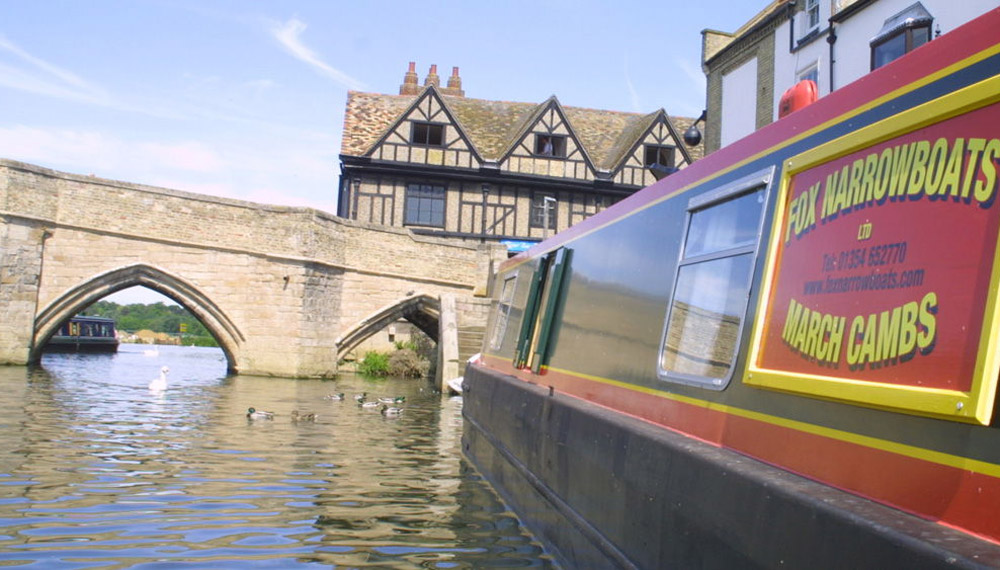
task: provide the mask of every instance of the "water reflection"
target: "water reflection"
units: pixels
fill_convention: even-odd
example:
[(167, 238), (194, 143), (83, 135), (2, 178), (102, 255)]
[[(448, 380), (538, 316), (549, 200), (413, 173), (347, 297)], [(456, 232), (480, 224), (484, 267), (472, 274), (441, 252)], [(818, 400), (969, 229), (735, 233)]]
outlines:
[[(428, 568), (554, 567), (551, 561), (460, 456), (461, 400), (442, 398), (422, 382), (391, 380), (373, 382), (349, 375), (334, 381), (293, 380), (225, 375), (226, 364), (219, 350), (163, 346), (155, 357), (142, 355), (141, 347), (124, 346), (118, 355), (47, 355), (39, 368), (0, 368), (0, 506), (0, 565), (36, 564), (48, 568), (140, 568), (170, 566), (227, 568), (251, 564), (263, 568), (317, 567)], [(327, 393), (367, 391), (374, 396), (406, 396), (406, 412), (394, 419), (360, 407), (353, 401), (325, 401)], [(147, 386), (164, 364), (170, 367), (168, 390), (152, 394)], [(249, 406), (275, 411), (274, 421), (248, 421), (245, 414)], [(291, 422), (293, 410), (319, 414), (314, 422)]]

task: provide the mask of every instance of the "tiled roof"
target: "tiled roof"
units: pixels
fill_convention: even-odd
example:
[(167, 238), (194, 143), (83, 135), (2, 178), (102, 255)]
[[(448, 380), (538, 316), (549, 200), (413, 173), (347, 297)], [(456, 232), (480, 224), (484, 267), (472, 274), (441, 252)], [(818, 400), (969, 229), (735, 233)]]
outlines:
[[(547, 106), (551, 99), (541, 103), (524, 103), (486, 100), (441, 95), (442, 99), (484, 160), (499, 160), (542, 108)], [(581, 144), (598, 169), (609, 170), (614, 169), (660, 112), (644, 114), (561, 106), (562, 111)], [(364, 156), (420, 95), (389, 95), (349, 91), (346, 105), (341, 154), (353, 156)], [(692, 123), (694, 119), (667, 116), (678, 136)], [(695, 149), (685, 148), (692, 159), (701, 158), (702, 151), (700, 146)]]

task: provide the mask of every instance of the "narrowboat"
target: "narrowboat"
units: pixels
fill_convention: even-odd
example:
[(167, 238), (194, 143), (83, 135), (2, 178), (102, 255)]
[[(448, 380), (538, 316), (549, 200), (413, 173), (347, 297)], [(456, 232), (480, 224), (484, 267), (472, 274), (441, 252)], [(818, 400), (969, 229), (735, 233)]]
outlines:
[(481, 357), (465, 368), (463, 452), (556, 558), (569, 568), (1000, 568), (1000, 432), (995, 396), (1000, 372), (1000, 182), (1000, 10), (995, 10), (668, 177), (502, 264), (494, 280), (494, 304)]
[(117, 336), (114, 320), (110, 318), (91, 316), (75, 316), (62, 324), (58, 330), (49, 340), (42, 350), (46, 352), (93, 352), (112, 353), (117, 351), (119, 343)]

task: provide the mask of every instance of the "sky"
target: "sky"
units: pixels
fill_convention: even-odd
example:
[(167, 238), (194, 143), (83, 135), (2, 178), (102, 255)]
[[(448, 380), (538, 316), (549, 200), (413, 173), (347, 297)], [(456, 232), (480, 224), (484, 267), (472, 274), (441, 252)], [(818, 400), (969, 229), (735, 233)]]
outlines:
[[(539, 103), (554, 94), (564, 106), (647, 113), (663, 108), (670, 115), (697, 117), (705, 105), (705, 79), (700, 67), (702, 29), (733, 32), (767, 4), (767, 0), (652, 1), (537, 0), (531, 1), (147, 0), (0, 0), (0, 156), (66, 172), (270, 204), (309, 207), (335, 213), (343, 114), (348, 90), (397, 94), (409, 61), (415, 62), (421, 86), (431, 64), (436, 64), (443, 84), (457, 65), (466, 97)], [(118, 294), (116, 302), (154, 302), (160, 298)]]

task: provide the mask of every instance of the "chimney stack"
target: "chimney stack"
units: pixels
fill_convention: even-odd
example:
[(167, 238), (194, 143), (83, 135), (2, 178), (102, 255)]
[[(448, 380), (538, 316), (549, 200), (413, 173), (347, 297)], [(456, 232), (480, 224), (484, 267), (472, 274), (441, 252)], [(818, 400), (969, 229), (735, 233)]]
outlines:
[(442, 90), (442, 94), (459, 97), (464, 97), (464, 91), (462, 90), (461, 79), (459, 75), (459, 68), (457, 67), (453, 67), (452, 74), (448, 80), (447, 87)]
[(440, 79), (437, 73), (437, 64), (432, 64), (430, 68), (429, 72), (424, 82), (425, 87), (432, 85), (439, 88), (440, 86)]
[(404, 80), (399, 90), (399, 95), (416, 95), (421, 91), (418, 82), (418, 76), (415, 70), (415, 62), (410, 61), (409, 64), (408, 70), (404, 76)]

